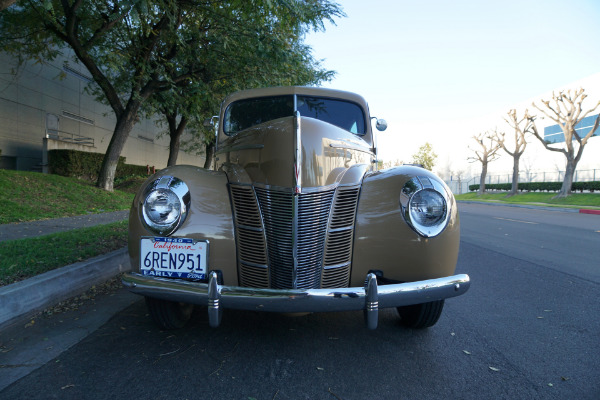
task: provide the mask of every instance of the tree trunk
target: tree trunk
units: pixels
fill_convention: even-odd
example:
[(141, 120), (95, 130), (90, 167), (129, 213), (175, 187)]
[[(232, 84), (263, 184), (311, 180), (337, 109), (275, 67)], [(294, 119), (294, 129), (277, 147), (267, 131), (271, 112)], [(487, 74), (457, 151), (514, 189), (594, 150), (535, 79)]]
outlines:
[(560, 190), (554, 198), (561, 198), (568, 197), (572, 192), (572, 187), (574, 175), (576, 169), (577, 161), (568, 159), (566, 164), (566, 168), (564, 180)]
[(0, 0), (0, 11), (1, 11), (7, 8), (16, 2), (16, 0)]
[(211, 167), (213, 157), (214, 153), (215, 145), (214, 143), (210, 143), (205, 145), (205, 153), (206, 157), (204, 165), (205, 170), (206, 169), (210, 169)]
[(113, 191), (114, 181), (119, 158), (129, 135), (136, 121), (138, 107), (134, 111), (128, 108), (121, 116), (117, 118), (117, 122), (110, 142), (103, 160), (96, 185), (100, 188), (109, 191)]
[(511, 189), (509, 196), (513, 196), (517, 194), (518, 193), (519, 173), (519, 167), (520, 157), (522, 153), (517, 153), (516, 151), (514, 157), (513, 155), (514, 160), (513, 167), (512, 184)]
[(180, 120), (179, 124), (176, 124), (175, 118), (171, 116), (166, 116), (169, 123), (169, 133), (170, 137), (169, 152), (169, 156), (167, 166), (172, 166), (176, 165), (177, 160), (180, 147), (180, 139), (187, 124), (188, 119), (184, 115)]
[(478, 194), (481, 195), (485, 193), (485, 181), (487, 173), (487, 162), (482, 162), (482, 172), (480, 178), (480, 186)]

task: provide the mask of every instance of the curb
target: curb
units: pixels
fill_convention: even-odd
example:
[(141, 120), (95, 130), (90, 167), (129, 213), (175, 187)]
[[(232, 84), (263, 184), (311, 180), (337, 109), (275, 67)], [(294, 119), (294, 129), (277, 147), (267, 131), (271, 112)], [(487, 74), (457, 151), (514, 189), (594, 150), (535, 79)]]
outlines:
[(579, 213), (586, 214), (591, 214), (600, 215), (600, 210), (585, 209), (581, 209), (580, 208)]
[(462, 203), (467, 204), (477, 204), (493, 206), (500, 206), (520, 208), (533, 209), (544, 210), (549, 211), (564, 212), (577, 213), (581, 211), (576, 208), (566, 208), (558, 206), (552, 207), (540, 205), (518, 204), (513, 203), (491, 202), (485, 201), (463, 200), (458, 200), (457, 203), (460, 204)]
[(130, 271), (131, 269), (127, 248), (123, 248), (88, 260), (56, 269), (34, 277), (0, 288), (0, 329), (10, 326), (19, 320), (41, 311), (50, 306), (77, 295), (92, 286), (106, 281), (122, 272)]

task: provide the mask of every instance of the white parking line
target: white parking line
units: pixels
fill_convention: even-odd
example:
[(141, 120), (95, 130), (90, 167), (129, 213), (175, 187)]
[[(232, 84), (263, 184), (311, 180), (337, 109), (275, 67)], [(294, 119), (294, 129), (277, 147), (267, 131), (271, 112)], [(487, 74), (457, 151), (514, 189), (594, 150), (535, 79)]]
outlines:
[(511, 219), (504, 218), (498, 217), (492, 217), (495, 219), (503, 220), (507, 221), (523, 223), (530, 224), (540, 224), (535, 222), (526, 221)]

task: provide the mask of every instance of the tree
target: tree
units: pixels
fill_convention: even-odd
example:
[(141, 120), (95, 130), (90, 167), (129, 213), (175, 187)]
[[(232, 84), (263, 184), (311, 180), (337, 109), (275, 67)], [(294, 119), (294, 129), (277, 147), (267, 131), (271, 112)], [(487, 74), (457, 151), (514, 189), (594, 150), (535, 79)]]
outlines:
[(503, 119), (514, 129), (514, 150), (509, 150), (506, 145), (504, 132), (496, 135), (495, 139), (500, 145), (506, 153), (513, 157), (513, 169), (511, 190), (509, 196), (516, 195), (518, 191), (519, 173), (519, 167), (520, 159), (526, 148), (527, 142), (525, 136), (532, 124), (528, 118), (528, 110), (525, 110), (525, 114), (520, 120), (517, 116), (517, 112), (514, 108), (508, 112), (508, 118)]
[[(311, 57), (311, 48), (303, 44), (300, 32), (290, 34), (287, 40), (271, 41), (269, 47), (261, 53), (254, 54), (255, 59), (262, 58), (262, 61), (253, 65), (247, 63), (240, 65), (241, 69), (237, 71), (230, 66), (215, 62), (212, 74), (220, 78), (208, 83), (200, 82), (163, 93), (156, 97), (156, 102), (149, 102), (166, 121), (169, 128), (170, 144), (168, 166), (176, 164), (182, 132), (189, 122), (195, 125), (190, 131), (195, 134), (195, 140), (203, 146), (193, 145), (194, 141), (190, 142), (185, 146), (188, 151), (194, 149), (198, 153), (203, 153), (206, 158), (205, 167), (209, 165), (215, 138), (213, 130), (203, 129), (203, 121), (218, 113), (220, 103), (226, 95), (237, 90), (268, 86), (315, 85), (332, 78), (334, 72), (322, 69), (320, 64)], [(224, 71), (216, 72), (220, 66)], [(264, 47), (265, 40), (261, 39)]]
[(479, 145), (480, 149), (469, 149), (475, 152), (476, 157), (470, 157), (467, 159), (471, 162), (479, 161), (482, 165), (482, 170), (480, 180), (479, 195), (482, 195), (485, 191), (485, 181), (487, 174), (488, 164), (498, 158), (499, 156), (498, 152), (501, 147), (500, 143), (495, 139), (499, 134), (497, 129), (491, 132), (487, 131), (472, 137)]
[(0, 11), (1, 11), (7, 8), (16, 2), (16, 0), (0, 0)]
[(439, 157), (433, 151), (431, 144), (427, 142), (420, 147), (417, 153), (412, 156), (412, 163), (422, 165), (426, 170), (432, 171), (435, 164), (435, 160)]
[(15, 54), (23, 54), (40, 62), (52, 61), (67, 47), (73, 50), (76, 62), (83, 63), (96, 83), (88, 89), (111, 107), (117, 120), (99, 175), (97, 185), (107, 190), (112, 190), (117, 163), (130, 131), (139, 118), (143, 105), (158, 93), (188, 86), (198, 81), (207, 82), (226, 78), (213, 76), (214, 63), (228, 65), (234, 69), (239, 66), (257, 67), (261, 55), (272, 41), (287, 41), (290, 36), (310, 27), (315, 30), (324, 28), (324, 21), (342, 15), (338, 5), (327, 0), (318, 0), (309, 2), (260, 0), (249, 2), (242, 0), (219, 2), (208, 0), (143, 0), (102, 2), (85, 0), (58, 1), (32, 0), (25, 6), (15, 5), (0, 13), (0, 26), (4, 35), (0, 39), (0, 50)]
[(404, 164), (402, 160), (398, 159), (384, 161), (382, 160), (378, 160), (378, 169), (386, 169), (402, 165)]
[(600, 101), (593, 107), (584, 112), (582, 109), (583, 102), (587, 96), (584, 93), (584, 88), (576, 90), (559, 91), (556, 95), (553, 91), (552, 98), (553, 102), (541, 100), (545, 107), (539, 107), (533, 102), (533, 106), (560, 127), (564, 136), (564, 147), (552, 147), (553, 143), (548, 141), (541, 136), (535, 123), (536, 117), (527, 115), (528, 120), (531, 124), (530, 132), (540, 141), (547, 150), (561, 153), (565, 156), (566, 160), (565, 176), (560, 190), (555, 198), (567, 197), (571, 194), (574, 174), (578, 163), (581, 158), (584, 148), (588, 141), (594, 134), (599, 126), (600, 118), (600, 114), (596, 117), (593, 125), (586, 133), (580, 134), (577, 130), (577, 125), (591, 113), (595, 111), (600, 105)]

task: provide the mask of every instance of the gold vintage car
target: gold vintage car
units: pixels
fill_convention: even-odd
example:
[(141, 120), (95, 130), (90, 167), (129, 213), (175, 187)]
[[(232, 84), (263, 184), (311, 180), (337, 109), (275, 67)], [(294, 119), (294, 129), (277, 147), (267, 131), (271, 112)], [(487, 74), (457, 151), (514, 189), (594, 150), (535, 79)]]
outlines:
[[(206, 307), (210, 326), (219, 326), (223, 308), (292, 313), (332, 311), (364, 310), (366, 324), (371, 329), (376, 328), (379, 308), (396, 307), (403, 325), (415, 328), (434, 326), (441, 314), (445, 299), (466, 293), (470, 284), (468, 275), (454, 275), (459, 246), (459, 220), (454, 197), (443, 181), (429, 171), (416, 166), (401, 166), (378, 171), (376, 142), (366, 101), (360, 95), (331, 89), (301, 87), (277, 87), (236, 92), (223, 102), (218, 125), (214, 170), (182, 165), (164, 169), (149, 179), (134, 199), (129, 221), (129, 250), (133, 272), (126, 274), (122, 282), (133, 292), (144, 296), (152, 318), (164, 329), (181, 328), (190, 317), (194, 305)], [(386, 129), (385, 120), (376, 120), (377, 129)]]

